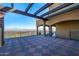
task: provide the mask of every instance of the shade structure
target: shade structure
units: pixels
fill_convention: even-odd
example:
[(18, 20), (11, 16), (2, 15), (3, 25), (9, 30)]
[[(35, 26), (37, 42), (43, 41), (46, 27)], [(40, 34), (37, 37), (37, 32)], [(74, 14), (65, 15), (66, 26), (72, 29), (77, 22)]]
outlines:
[[(41, 12), (54, 5), (54, 3), (43, 3), (43, 6), (40, 2), (39, 6), (38, 3), (23, 3), (25, 4), (17, 3), (18, 4), (12, 3), (6, 3), (8, 4), (4, 4), (0, 5), (0, 11), (5, 12), (11, 12), (23, 15), (32, 17), (37, 18), (43, 20), (48, 20), (49, 17), (53, 17), (51, 16), (54, 15), (58, 14), (65, 13), (65, 12), (64, 13), (62, 9), (64, 9), (64, 11), (65, 11), (69, 12), (67, 11), (70, 10), (74, 9), (79, 8), (78, 6), (79, 6), (78, 2), (77, 4), (73, 3), (62, 3), (58, 6), (55, 7), (57, 8), (54, 8), (50, 10), (49, 10), (45, 13), (41, 14), (43, 15), (38, 16), (38, 14), (42, 13)], [(36, 8), (34, 13), (30, 12), (31, 13), (27, 12), (32, 9), (34, 6), (35, 8), (34, 4), (38, 5), (39, 9)], [(56, 11), (61, 11), (61, 13), (60, 13)], [(17, 8), (17, 4), (19, 7), (19, 8)], [(67, 7), (71, 6), (70, 8)], [(21, 6), (23, 8), (20, 8)], [(23, 10), (20, 9), (24, 8), (23, 9)], [(65, 8), (69, 8), (67, 9)], [(15, 7), (16, 7), (16, 8), (15, 9)], [(71, 9), (71, 7), (72, 7), (72, 8)], [(55, 13), (56, 13), (57, 14), (55, 14)]]

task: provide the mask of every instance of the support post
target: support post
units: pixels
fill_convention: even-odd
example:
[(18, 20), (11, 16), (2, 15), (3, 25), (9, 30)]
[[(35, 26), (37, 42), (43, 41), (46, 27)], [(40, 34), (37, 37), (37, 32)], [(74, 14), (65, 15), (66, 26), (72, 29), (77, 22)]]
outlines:
[(37, 36), (38, 34), (38, 26), (36, 26), (37, 30)]
[(0, 12), (0, 46), (3, 46), (4, 44), (4, 13)]
[(46, 21), (44, 19), (43, 22), (43, 33), (45, 37), (46, 35), (46, 27), (45, 29), (46, 25)]
[(52, 26), (50, 24), (49, 29), (49, 35), (52, 36)]

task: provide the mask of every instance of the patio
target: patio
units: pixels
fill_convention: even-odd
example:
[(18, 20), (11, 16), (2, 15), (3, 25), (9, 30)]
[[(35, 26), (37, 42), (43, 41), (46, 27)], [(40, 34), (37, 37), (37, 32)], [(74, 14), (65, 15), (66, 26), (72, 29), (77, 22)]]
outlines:
[(42, 56), (40, 55), (45, 56), (78, 56), (79, 54), (79, 41), (74, 40), (70, 40), (64, 39), (54, 38), (49, 36), (43, 37), (45, 36), (30, 36), (26, 37), (20, 37), (12, 39), (5, 39), (5, 45), (1, 47), (0, 48), (0, 55), (5, 56)]

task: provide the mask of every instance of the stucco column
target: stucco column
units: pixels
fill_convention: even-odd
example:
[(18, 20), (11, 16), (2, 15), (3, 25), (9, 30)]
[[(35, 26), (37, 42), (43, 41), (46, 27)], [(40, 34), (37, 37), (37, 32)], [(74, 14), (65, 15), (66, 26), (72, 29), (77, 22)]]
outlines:
[(50, 24), (49, 29), (49, 35), (52, 36), (52, 26)]
[(3, 46), (4, 44), (4, 13), (0, 12), (0, 46)]
[(38, 34), (38, 26), (36, 26), (37, 30), (36, 28), (37, 32), (37, 36)]
[(43, 20), (43, 35), (46, 36), (46, 27), (45, 29), (46, 25), (46, 21)]

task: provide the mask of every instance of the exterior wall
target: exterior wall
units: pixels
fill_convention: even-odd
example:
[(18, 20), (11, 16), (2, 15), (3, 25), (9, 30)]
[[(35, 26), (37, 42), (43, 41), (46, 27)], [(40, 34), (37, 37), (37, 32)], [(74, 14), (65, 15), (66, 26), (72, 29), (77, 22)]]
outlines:
[(56, 17), (51, 17), (48, 22), (49, 22), (50, 26), (51, 25), (64, 21), (77, 20), (79, 20), (79, 9), (77, 9), (66, 13), (55, 16)]
[(49, 11), (50, 10), (62, 4), (63, 3), (55, 3), (49, 7)]
[[(63, 3), (55, 3), (49, 7), (49, 10), (51, 10), (51, 9), (56, 7), (62, 4)], [(43, 24), (43, 20), (41, 19), (37, 19), (36, 24), (38, 26), (44, 25)], [(48, 20), (47, 22), (46, 20), (46, 25), (50, 25)]]
[(75, 39), (79, 40), (79, 20), (75, 21), (71, 21), (61, 22), (56, 24), (56, 33), (57, 37), (69, 39)]
[[(63, 14), (58, 15), (54, 17), (49, 18), (49, 20), (45, 23), (48, 25), (53, 25), (60, 22), (73, 20), (79, 20), (79, 9), (77, 9)], [(37, 20), (36, 24), (37, 22), (37, 26), (43, 25), (43, 21), (39, 19), (40, 20)]]
[[(39, 19), (37, 19), (36, 24), (38, 26), (42, 26), (43, 24), (43, 20)], [(49, 25), (48, 21), (46, 21), (46, 25)]]
[[(50, 17), (46, 24), (49, 25), (55, 25), (56, 27), (56, 33), (57, 37), (69, 39), (72, 39), (79, 40), (79, 9), (74, 9), (76, 10), (73, 10), (69, 12), (64, 13), (53, 17)], [(43, 24), (41, 20), (37, 21), (37, 24), (38, 26)], [(53, 8), (51, 7), (53, 6), (49, 7), (49, 10)]]

